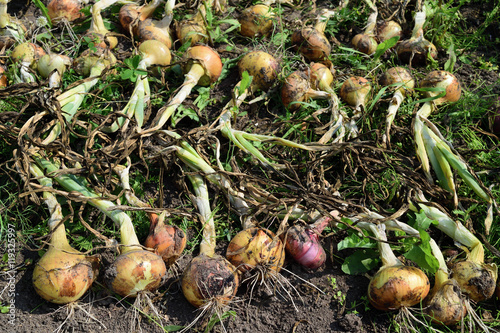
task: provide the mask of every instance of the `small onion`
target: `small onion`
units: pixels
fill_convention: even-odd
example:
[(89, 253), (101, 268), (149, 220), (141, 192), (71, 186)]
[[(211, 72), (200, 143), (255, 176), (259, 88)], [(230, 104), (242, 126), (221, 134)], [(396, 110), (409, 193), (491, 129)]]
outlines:
[(29, 42), (25, 42), (16, 46), (10, 56), (15, 60), (26, 64), (30, 67), (35, 70), (37, 69), (38, 60), (44, 55), (46, 54), (44, 50), (39, 46), (33, 43)]
[[(177, 37), (182, 44), (189, 42), (193, 45), (200, 43), (205, 43), (208, 35), (206, 27), (204, 23), (204, 10), (200, 9), (196, 15), (190, 20), (176, 21), (175, 28)], [(204, 8), (203, 6), (200, 8)]]
[(333, 69), (333, 72), (322, 63), (311, 63), (310, 67), (311, 71), (310, 79), (311, 85), (313, 89), (326, 91), (330, 90), (333, 84), (335, 71)]
[[(420, 82), (420, 88), (442, 88), (445, 92), (445, 96), (432, 100), (435, 105), (441, 104), (447, 102), (455, 102), (459, 100), (461, 95), (461, 87), (459, 82), (454, 75), (447, 71), (440, 70), (436, 70), (427, 74), (425, 78)], [(441, 94), (443, 91), (423, 91), (423, 95), (426, 97), (435, 97)]]
[(171, 49), (173, 42), (170, 32), (169, 26), (167, 24), (166, 26), (162, 24), (164, 22), (155, 20), (149, 18), (139, 22), (137, 29), (137, 35), (140, 41), (152, 40), (156, 40), (161, 42)]
[(222, 63), (219, 55), (210, 47), (201, 45), (197, 45), (188, 49), (186, 52), (186, 62), (183, 68), (184, 73), (189, 73), (195, 63), (201, 64), (204, 69), (204, 74), (200, 77), (198, 81), (198, 85), (207, 86), (216, 81), (220, 76), (222, 72)]
[(346, 103), (354, 107), (358, 112), (361, 111), (361, 107), (364, 110), (366, 104), (370, 98), (371, 86), (370, 82), (366, 79), (362, 77), (350, 77), (342, 84), (339, 95)]
[(48, 15), (52, 22), (56, 23), (64, 19), (70, 22), (77, 20), (84, 17), (82, 10), (87, 3), (88, 5), (89, 0), (51, 0), (47, 6)]
[(398, 265), (383, 268), (377, 272), (370, 282), (368, 289), (368, 297), (371, 304), (377, 309), (386, 311), (399, 309), (403, 307), (411, 307), (421, 302), (427, 295), (430, 289), (430, 284), (428, 278), (420, 269), (410, 266)]
[(277, 78), (279, 72), (280, 66), (277, 60), (271, 54), (261, 51), (252, 51), (243, 56), (238, 63), (240, 78), (243, 72), (247, 71), (249, 75), (253, 77), (252, 83), (252, 90), (267, 90), (273, 85)]
[(7, 87), (8, 83), (8, 79), (6, 73), (5, 75), (5, 70), (3, 66), (0, 66), (0, 88), (4, 88)]
[(72, 63), (71, 59), (68, 56), (56, 54), (50, 53), (52, 54), (46, 54), (41, 57), (38, 62), (38, 71), (43, 78), (50, 78), (50, 87), (58, 87), (60, 84), (61, 78), (63, 74), (66, 70)]
[(249, 271), (253, 271), (256, 267), (262, 267), (265, 269), (264, 274), (261, 278), (267, 278), (271, 271), (279, 272), (283, 266), (285, 257), (283, 242), (270, 230), (256, 227), (243, 230), (233, 237), (227, 248), (226, 257), (240, 272), (244, 273)]
[(198, 308), (214, 302), (223, 305), (231, 301), (236, 294), (239, 284), (239, 279), (236, 268), (222, 256), (216, 255), (211, 257), (202, 253), (193, 259), (184, 271), (181, 281), (182, 292), (189, 303)]
[(368, 55), (374, 54), (376, 50), (378, 45), (377, 40), (376, 40), (374, 35), (370, 35), (365, 33), (361, 33), (354, 36), (351, 42), (354, 48), (359, 51)]
[(404, 96), (406, 96), (407, 92), (411, 91), (415, 87), (415, 82), (410, 72), (406, 68), (402, 67), (392, 67), (383, 74), (380, 79), (380, 84), (383, 86), (392, 86), (393, 90), (397, 90)]
[(133, 32), (138, 22), (145, 20), (153, 15), (154, 12), (159, 5), (161, 1), (155, 0), (146, 5), (138, 5), (134, 3), (127, 3), (121, 7), (118, 15), (120, 23), (123, 29), (128, 32), (132, 29)]
[(453, 279), (449, 279), (436, 290), (433, 289), (426, 299), (424, 311), (432, 320), (434, 322), (439, 324), (448, 326), (456, 324), (462, 321), (465, 316), (467, 311), (462, 294), (461, 289), (457, 282)]
[(300, 53), (306, 58), (311, 61), (321, 61), (326, 59), (331, 54), (331, 45), (324, 33), (328, 19), (335, 13), (329, 10), (323, 9), (318, 16), (317, 21), (314, 27), (307, 27), (294, 31), (292, 35), (291, 40), (294, 49)]
[(310, 99), (325, 99), (329, 97), (329, 94), (325, 94), (324, 92), (315, 90), (311, 88), (309, 76), (306, 72), (302, 71), (293, 71), (286, 79), (282, 86), (281, 91), (281, 98), (283, 103), (285, 107), (292, 111), (299, 109), (301, 106), (301, 102), (306, 102)]
[(402, 35), (402, 29), (400, 25), (395, 21), (392, 20), (388, 21), (383, 21), (377, 25), (377, 36), (380, 42), (383, 42), (397, 36), (401, 37)]
[(164, 66), (168, 66), (171, 61), (171, 53), (168, 47), (163, 43), (159, 41), (155, 40), (146, 40), (140, 44), (139, 48), (139, 52), (141, 56), (142, 60), (141, 61), (145, 63), (143, 64), (147, 67), (154, 65)]
[(486, 300), (492, 297), (495, 291), (497, 278), (497, 271), (496, 266), (485, 264), (481, 264), (477, 262), (469, 260), (464, 260), (453, 264), (451, 270), (452, 272), (450, 277), (456, 280), (462, 291), (470, 297), (474, 301), (478, 302)]
[(240, 28), (240, 33), (244, 36), (248, 37), (267, 36), (271, 31), (273, 27), (273, 23), (276, 19), (276, 16), (269, 6), (261, 4), (259, 4), (246, 8), (241, 14), (239, 18)]
[(144, 242), (144, 246), (151, 248), (153, 248), (155, 253), (162, 257), (167, 266), (172, 265), (180, 256), (184, 250), (187, 242), (187, 237), (184, 231), (175, 225), (166, 225), (163, 220), (163, 218), (156, 218), (151, 221), (149, 234)]
[(423, 26), (426, 18), (425, 12), (418, 12), (415, 16), (415, 25), (410, 39), (399, 42), (396, 47), (396, 51), (400, 60), (406, 63), (419, 65), (427, 63), (429, 57), (433, 59), (437, 59), (437, 49), (434, 44), (424, 38)]

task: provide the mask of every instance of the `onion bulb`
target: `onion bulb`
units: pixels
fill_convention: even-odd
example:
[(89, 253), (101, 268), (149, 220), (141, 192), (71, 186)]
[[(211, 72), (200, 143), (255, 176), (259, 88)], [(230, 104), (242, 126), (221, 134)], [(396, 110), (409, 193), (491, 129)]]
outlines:
[(8, 79), (6, 74), (5, 73), (5, 68), (2, 66), (0, 66), (0, 88), (4, 88), (7, 87), (8, 83)]
[(184, 271), (181, 280), (181, 285), (183, 293), (188, 302), (196, 307), (209, 307), (214, 306), (218, 310), (232, 300), (236, 293), (239, 286), (239, 279), (236, 268), (225, 258), (219, 255), (215, 254), (216, 238), (215, 226), (212, 212), (210, 208), (208, 189), (202, 175), (188, 175), (196, 195), (191, 197), (198, 209), (203, 227), (203, 239), (200, 245), (200, 254), (192, 260)]
[(307, 27), (294, 31), (291, 38), (292, 46), (293, 44), (295, 50), (302, 54), (305, 58), (311, 61), (321, 61), (326, 59), (331, 54), (331, 45), (324, 33), (328, 20), (335, 12), (323, 8), (320, 12), (317, 18), (317, 22), (314, 27)]
[(251, 91), (266, 90), (270, 88), (275, 82), (280, 69), (280, 66), (277, 60), (269, 53), (262, 51), (252, 51), (243, 56), (238, 63), (238, 69), (241, 77), (242, 73), (246, 71), (249, 75), (253, 77), (251, 85)]
[(144, 291), (153, 291), (161, 285), (166, 274), (166, 267), (164, 262), (161, 257), (151, 252), (145, 250), (141, 247), (134, 229), (134, 226), (129, 216), (123, 210), (115, 209), (116, 205), (112, 202), (104, 199), (99, 195), (89, 189), (77, 178), (65, 173), (58, 173), (59, 168), (47, 160), (35, 156), (36, 163), (48, 173), (57, 174), (54, 178), (62, 187), (69, 191), (75, 191), (87, 198), (88, 202), (93, 206), (97, 208), (110, 218), (119, 226), (121, 242), (121, 253), (109, 267), (105, 270), (104, 280), (111, 290), (123, 297), (135, 297), (140, 293)]
[(281, 90), (281, 98), (283, 103), (285, 107), (292, 111), (296, 110), (300, 108), (302, 102), (306, 102), (310, 99), (327, 99), (330, 95), (324, 92), (312, 89), (308, 73), (299, 70), (293, 72), (289, 75), (288, 75), (283, 84)]
[(58, 87), (60, 84), (61, 78), (63, 74), (66, 70), (68, 66), (72, 65), (72, 60), (68, 56), (57, 54), (52, 53), (43, 55), (39, 60), (37, 66), (39, 74), (44, 78), (49, 78), (49, 87)]
[[(97, 276), (100, 263), (98, 257), (90, 257), (86, 256), (70, 246), (66, 235), (64, 223), (61, 223), (62, 219), (62, 209), (55, 196), (50, 192), (43, 192), (44, 200), (49, 209), (51, 216), (48, 222), (52, 234), (51, 236), (48, 250), (36, 264), (33, 273), (32, 280), (34, 288), (38, 295), (50, 302), (57, 304), (65, 304), (76, 301), (81, 298), (90, 287)], [(37, 165), (30, 165), (31, 172), (44, 187), (52, 187), (52, 180), (45, 177), (42, 170)]]
[(243, 36), (250, 37), (267, 36), (271, 31), (273, 27), (276, 16), (275, 14), (269, 6), (262, 4), (256, 4), (258, 5), (251, 6), (243, 10), (239, 18), (240, 28), (240, 32)]
[(451, 73), (447, 71), (441, 70), (436, 70), (428, 73), (424, 79), (420, 83), (419, 88), (437, 88), (441, 89), (440, 91), (432, 90), (425, 90), (421, 93), (426, 97), (436, 97), (444, 92), (444, 96), (437, 98), (432, 101), (434, 105), (438, 105), (447, 102), (453, 103), (459, 100), (461, 96), (461, 87), (459, 82), (457, 78)]
[(288, 229), (285, 236), (285, 247), (287, 252), (296, 262), (305, 267), (311, 269), (316, 269), (324, 265), (326, 258), (326, 254), (319, 240), (319, 236), (323, 230), (330, 222), (332, 218), (328, 217), (323, 217), (313, 224), (308, 226), (295, 225)]
[(16, 62), (20, 63), (21, 78), (23, 82), (34, 82), (35, 78), (29, 69), (37, 70), (38, 61), (46, 52), (39, 46), (33, 43), (29, 42), (25, 42), (16, 46), (11, 54), (12, 59)]
[(152, 40), (156, 40), (161, 42), (167, 46), (168, 48), (172, 48), (173, 41), (170, 30), (170, 26), (173, 16), (173, 9), (175, 1), (171, 0), (166, 2), (164, 14), (163, 18), (160, 20), (155, 20), (151, 18), (144, 19), (139, 21), (136, 31), (136, 35), (137, 35), (140, 41)]
[(437, 59), (437, 50), (434, 44), (425, 39), (423, 29), (426, 17), (425, 10), (415, 13), (415, 23), (411, 38), (400, 42), (396, 46), (396, 51), (400, 60), (406, 63), (418, 65), (426, 64), (429, 58), (433, 59)]
[[(375, 53), (378, 45), (377, 41), (375, 37), (375, 32), (376, 24), (378, 13), (377, 9), (373, 4), (371, 7), (373, 12), (369, 16), (365, 30), (361, 33), (354, 36), (351, 42), (354, 48), (359, 51), (368, 55)], [(368, 2), (371, 3), (371, 1)]]
[(350, 77), (342, 84), (339, 95), (344, 101), (355, 109), (354, 114), (355, 117), (360, 115), (361, 112), (365, 110), (365, 106), (368, 101), (370, 97), (371, 90), (371, 86), (370, 82), (366, 79), (362, 77)]
[(391, 20), (387, 21), (383, 21), (379, 24), (377, 26), (377, 37), (380, 42), (383, 42), (397, 36), (401, 37), (402, 35), (402, 28), (398, 22)]
[(149, 4), (139, 5), (135, 3), (131, 3), (125, 4), (121, 7), (118, 15), (120, 23), (122, 27), (125, 31), (134, 33), (134, 31), (138, 23), (152, 16), (157, 7), (160, 5), (160, 0), (152, 0)]
[(261, 279), (269, 278), (269, 274), (274, 274), (280, 271), (283, 266), (285, 257), (284, 247), (282, 241), (271, 231), (267, 229), (255, 227), (251, 227), (243, 230), (236, 234), (230, 242), (227, 248), (226, 257), (240, 272), (245, 273), (251, 271), (258, 271)]
[(394, 94), (387, 112), (386, 121), (386, 130), (383, 136), (383, 141), (384, 145), (388, 142), (390, 142), (390, 130), (394, 119), (399, 108), (407, 93), (412, 91), (415, 85), (415, 82), (410, 72), (406, 69), (402, 67), (392, 67), (384, 73), (380, 79), (380, 84), (393, 90)]
[(56, 23), (62, 20), (67, 20), (69, 23), (82, 18), (85, 16), (81, 10), (89, 3), (89, 0), (51, 0), (47, 6), (48, 15), (52, 22)]
[(190, 19), (188, 20), (177, 21), (175, 25), (176, 34), (179, 41), (183, 44), (188, 42), (192, 45), (206, 43), (208, 36), (207, 29), (204, 22), (206, 13), (205, 6), (201, 5), (198, 9), (197, 13)]

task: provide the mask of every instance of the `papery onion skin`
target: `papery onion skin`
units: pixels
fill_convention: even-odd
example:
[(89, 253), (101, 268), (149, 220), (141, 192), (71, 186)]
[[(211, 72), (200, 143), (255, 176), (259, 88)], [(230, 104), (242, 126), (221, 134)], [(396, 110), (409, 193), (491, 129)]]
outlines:
[(454, 263), (451, 269), (451, 273), (450, 277), (456, 280), (461, 288), (462, 292), (468, 295), (473, 301), (480, 302), (486, 300), (492, 297), (495, 291), (497, 279), (496, 269), (487, 264), (480, 264), (469, 260), (465, 260)]
[(84, 14), (80, 11), (84, 8), (84, 4), (79, 0), (52, 0), (47, 6), (48, 15), (52, 22), (56, 23), (64, 19), (70, 22), (77, 20), (84, 17)]
[(311, 63), (310, 67), (311, 71), (310, 80), (312, 88), (318, 90), (325, 90), (321, 85), (332, 86), (334, 79), (334, 73), (322, 63)]
[(58, 70), (59, 74), (63, 74), (66, 69), (66, 67), (72, 64), (72, 62), (70, 58), (64, 55), (52, 54), (45, 54), (39, 59), (38, 64), (38, 71), (42, 77), (47, 78), (53, 70)]
[(177, 22), (175, 25), (176, 34), (179, 41), (184, 44), (190, 41), (191, 45), (194, 45), (200, 43), (205, 43), (207, 38), (207, 32), (206, 28), (204, 24), (196, 21), (191, 20), (189, 21)]
[(351, 42), (354, 48), (359, 51), (365, 54), (370, 55), (374, 53), (376, 51), (378, 44), (374, 36), (373, 36), (363, 33), (354, 36)]
[(317, 232), (306, 227), (296, 225), (288, 229), (285, 238), (285, 247), (287, 252), (296, 262), (305, 267), (314, 270), (319, 268), (325, 264), (326, 260), (326, 253), (319, 242), (319, 238)]
[(454, 279), (449, 279), (436, 291), (429, 294), (425, 302), (424, 312), (436, 323), (447, 326), (456, 324), (462, 321), (465, 316), (467, 311), (461, 291), (460, 287)]
[(203, 86), (207, 86), (216, 81), (220, 76), (222, 72), (222, 63), (219, 55), (210, 47), (201, 45), (197, 45), (188, 49), (186, 52), (186, 63), (183, 69), (184, 73), (188, 73), (194, 61), (195, 62), (200, 62), (205, 69), (205, 74), (199, 80), (197, 84)]
[(147, 291), (153, 291), (160, 287), (163, 282), (167, 272), (165, 264), (161, 257), (151, 252), (144, 250), (133, 250), (124, 253), (117, 257), (115, 261), (107, 268), (104, 276), (106, 283), (111, 290), (123, 297), (136, 297), (140, 292)]
[(293, 46), (295, 50), (302, 54), (305, 58), (311, 61), (321, 61), (326, 59), (330, 55), (331, 51), (331, 46), (328, 40), (324, 34), (318, 30), (314, 28), (307, 27), (296, 31), (292, 34), (291, 41)]
[(395, 21), (389, 20), (391, 21), (382, 21), (382, 23), (378, 24), (377, 29), (377, 36), (380, 42), (383, 42), (389, 39), (397, 36), (401, 37), (402, 35), (402, 29), (400, 25)]
[[(235, 235), (227, 247), (226, 258), (242, 273), (249, 271), (258, 266), (264, 267), (267, 269), (279, 272), (283, 266), (285, 258), (284, 246), (281, 240), (270, 230), (256, 227), (252, 227), (244, 230)], [(267, 274), (262, 277), (266, 278)]]
[(0, 66), (0, 88), (4, 88), (7, 87), (8, 83), (8, 79), (6, 73), (5, 75), (5, 70), (3, 66)]
[(409, 39), (402, 41), (396, 45), (396, 51), (400, 60), (404, 63), (410, 63), (410, 60), (412, 65), (425, 65), (428, 61), (428, 57), (433, 59), (437, 59), (438, 54), (437, 49), (434, 44), (424, 39), (420, 40)]
[(340, 92), (340, 97), (348, 104), (352, 106), (356, 107), (360, 105), (365, 105), (368, 100), (371, 91), (371, 87), (370, 82), (366, 79), (362, 77), (351, 77), (345, 81), (341, 87)]
[[(437, 87), (445, 89), (445, 96), (438, 98), (432, 101), (436, 104), (441, 104), (445, 102), (455, 102), (459, 100), (461, 96), (461, 86), (457, 78), (451, 73), (447, 71), (441, 70), (434, 70), (436, 71), (429, 72), (426, 76), (420, 83), (420, 88), (435, 88)], [(443, 91), (424, 91), (423, 93), (425, 97), (434, 97), (440, 95)]]
[(198, 256), (194, 258), (184, 271), (181, 281), (182, 290), (185, 297), (189, 303), (198, 308), (210, 302), (215, 301), (221, 304), (226, 304), (231, 301), (236, 294), (239, 284), (239, 278), (235, 267), (223, 257), (217, 255), (210, 257), (202, 253)]
[(368, 297), (370, 302), (375, 309), (386, 311), (399, 309), (403, 307), (411, 307), (421, 302), (427, 295), (430, 289), (430, 284), (426, 275), (418, 268), (410, 266), (399, 265), (397, 266), (391, 266), (380, 269), (371, 280), (368, 287)]
[(168, 66), (171, 61), (171, 53), (169, 48), (165, 44), (160, 41), (156, 40), (147, 40), (142, 42), (139, 47), (139, 51), (143, 59), (147, 58), (147, 66), (155, 65), (164, 66)]
[(155, 253), (162, 257), (167, 266), (172, 265), (180, 256), (186, 247), (187, 239), (185, 232), (181, 229), (179, 227), (162, 223), (152, 223), (151, 225), (150, 232), (143, 245), (153, 249)]
[(16, 46), (11, 54), (11, 56), (14, 60), (23, 62), (27, 62), (31, 63), (30, 67), (36, 70), (38, 61), (42, 56), (46, 54), (42, 48), (36, 44), (30, 42), (26, 42)]
[(77, 251), (69, 246), (63, 249), (66, 253), (52, 245), (41, 259), (36, 264), (33, 273), (32, 280), (35, 291), (44, 299), (52, 303), (59, 304), (66, 304), (76, 301), (81, 298), (90, 287), (98, 274), (99, 260), (95, 257), (87, 257), (82, 254), (75, 254)]
[(243, 56), (238, 63), (240, 78), (244, 71), (247, 71), (250, 76), (253, 76), (252, 85), (253, 89), (259, 89), (264, 91), (270, 88), (276, 81), (280, 68), (278, 61), (270, 54), (262, 51), (252, 51)]
[(298, 110), (301, 106), (301, 102), (306, 101), (307, 97), (307, 93), (311, 88), (308, 76), (305, 72), (299, 70), (291, 73), (285, 80), (282, 86), (281, 91), (281, 99), (285, 107), (292, 111)]
[(267, 36), (271, 31), (273, 27), (273, 20), (275, 20), (275, 14), (271, 11), (269, 6), (261, 4), (258, 4), (247, 8), (243, 10), (239, 18), (240, 26), (240, 32), (243, 36), (250, 37)]
[(139, 22), (136, 30), (137, 35), (140, 41), (155, 40), (159, 41), (166, 45), (169, 49), (172, 47), (173, 41), (169, 31), (169, 29), (159, 27), (155, 25), (155, 21), (150, 18)]
[(415, 82), (410, 72), (406, 68), (402, 67), (393, 67), (383, 73), (380, 79), (380, 84), (383, 86), (389, 86), (398, 83), (404, 83), (404, 85), (398, 86), (393, 87), (393, 89), (398, 90), (406, 97), (407, 90), (411, 90), (415, 87)]

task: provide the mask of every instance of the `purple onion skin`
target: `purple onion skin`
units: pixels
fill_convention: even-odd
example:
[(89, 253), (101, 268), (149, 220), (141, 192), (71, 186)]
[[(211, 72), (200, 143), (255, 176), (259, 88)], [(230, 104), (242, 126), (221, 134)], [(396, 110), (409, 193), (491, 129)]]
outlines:
[(326, 260), (326, 254), (319, 241), (318, 233), (314, 229), (305, 228), (301, 226), (293, 226), (287, 231), (285, 248), (297, 263), (309, 269), (317, 269), (322, 266), (323, 266)]

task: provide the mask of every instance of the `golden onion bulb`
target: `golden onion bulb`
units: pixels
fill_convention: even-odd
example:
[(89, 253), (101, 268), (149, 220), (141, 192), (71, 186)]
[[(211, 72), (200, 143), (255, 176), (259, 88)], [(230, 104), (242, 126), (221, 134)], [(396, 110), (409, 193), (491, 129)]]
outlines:
[(271, 31), (273, 27), (273, 21), (276, 20), (276, 16), (269, 6), (261, 4), (258, 4), (247, 8), (243, 10), (239, 18), (240, 28), (240, 32), (243, 36), (250, 37), (264, 36), (268, 35)]
[(448, 326), (456, 324), (462, 321), (466, 314), (466, 308), (460, 287), (455, 279), (449, 279), (439, 287), (439, 289), (431, 291), (425, 302), (424, 312), (436, 323)]
[(277, 78), (279, 72), (280, 66), (277, 60), (271, 54), (261, 51), (252, 51), (243, 56), (238, 63), (240, 77), (244, 71), (247, 71), (249, 75), (253, 77), (252, 84), (252, 89), (255, 90), (259, 89), (262, 90), (267, 90), (273, 85)]
[(222, 72), (222, 63), (220, 57), (216, 51), (211, 48), (207, 46), (199, 45), (189, 48), (186, 52), (186, 63), (182, 70), (187, 74), (195, 62), (201, 64), (205, 70), (204, 74), (199, 80), (197, 84), (203, 86), (207, 86), (216, 81), (220, 76)]
[(420, 83), (420, 88), (441, 88), (441, 91), (423, 91), (424, 97), (435, 97), (441, 94), (444, 89), (445, 95), (432, 101), (438, 105), (447, 102), (455, 102), (459, 100), (461, 95), (461, 87), (459, 82), (457, 78), (451, 73), (447, 71), (441, 70), (436, 70), (428, 73), (424, 79)]
[(497, 271), (496, 266), (485, 264), (480, 264), (476, 262), (468, 260), (465, 260), (454, 263), (451, 269), (451, 273), (450, 278), (455, 279), (460, 287), (463, 293), (467, 294), (474, 301), (478, 302), (486, 300), (492, 297), (495, 291), (497, 279)]

